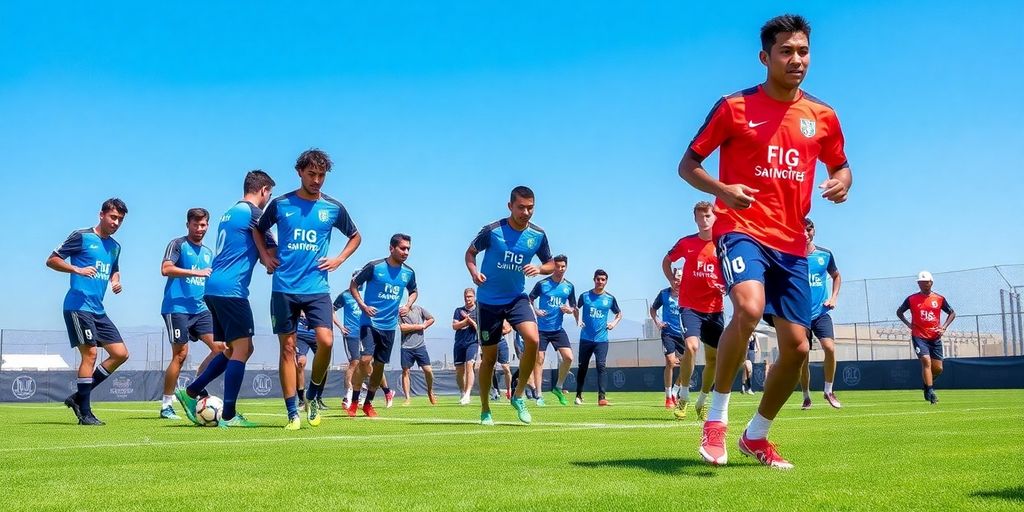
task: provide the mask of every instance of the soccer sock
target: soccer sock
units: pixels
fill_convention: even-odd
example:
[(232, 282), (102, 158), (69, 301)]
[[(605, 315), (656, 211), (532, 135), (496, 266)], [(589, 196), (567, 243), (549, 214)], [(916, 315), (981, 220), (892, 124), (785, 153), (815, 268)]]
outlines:
[(358, 404), (359, 402), (359, 398), (361, 390), (352, 390), (350, 396), (350, 404)]
[(91, 410), (90, 397), (93, 386), (93, 377), (83, 378), (79, 377), (77, 380), (77, 385), (76, 400), (78, 403), (82, 414), (85, 415), (91, 414)]
[(351, 388), (346, 388), (345, 400), (351, 402), (353, 395), (353, 389)]
[(756, 413), (754, 417), (749, 422), (746, 429), (746, 436), (748, 439), (755, 440), (765, 439), (767, 437), (770, 426), (771, 428), (772, 420), (765, 419), (760, 413)]
[(222, 418), (225, 420), (231, 420), (236, 414), (236, 403), (241, 386), (245, 369), (245, 361), (230, 360), (227, 365), (225, 372), (224, 383), (224, 408), (222, 412)]
[(831, 394), (833, 391), (833, 383), (831, 382), (827, 382), (827, 380), (824, 384), (824, 393), (827, 394)]
[(558, 389), (563, 389), (564, 387), (564, 382), (565, 378), (564, 377), (557, 379), (556, 385)]
[(386, 395), (391, 393), (391, 389), (390, 388), (385, 386), (381, 386), (380, 389)]
[(208, 391), (204, 388), (197, 393), (197, 398), (205, 398), (209, 396), (209, 395)]
[(112, 372), (109, 372), (106, 368), (99, 364), (94, 371), (92, 378), (92, 385), (93, 389), (99, 386), (102, 382), (106, 380)]
[(299, 416), (298, 409), (298, 399), (296, 395), (284, 398), (288, 416), (289, 421)]
[(670, 398), (674, 394), (671, 387), (668, 387), (664, 388), (665, 392), (665, 396), (666, 398)]
[(689, 399), (689, 389), (684, 387), (681, 387), (678, 396), (684, 401), (688, 401)]
[(166, 395), (166, 394), (162, 396), (161, 408), (164, 408), (171, 407), (173, 403), (174, 397), (173, 395)]
[(305, 388), (297, 388), (297, 395), (300, 399), (301, 400), (305, 400), (307, 399), (306, 395), (307, 393)]
[(319, 385), (318, 390), (315, 398), (319, 400), (320, 400), (324, 391), (325, 385)]
[(695, 405), (695, 407), (699, 408), (703, 406), (706, 401), (708, 394), (701, 391), (698, 395)]
[(319, 395), (322, 391), (323, 385), (315, 383), (311, 381), (309, 386), (305, 393), (305, 399), (308, 401), (315, 400)]
[(810, 400), (810, 391), (808, 388), (807, 390), (803, 390), (803, 396), (804, 400)]
[(366, 397), (363, 404), (367, 404), (371, 403), (375, 395), (375, 391), (371, 390), (367, 390)]
[(205, 390), (206, 386), (215, 379), (225, 372), (229, 360), (228, 356), (221, 352), (210, 361), (203, 373), (198, 376), (186, 389), (187, 395), (191, 397), (197, 397), (201, 391)]
[(712, 391), (711, 396), (711, 403), (707, 421), (718, 421), (728, 424), (728, 407), (731, 393), (720, 393), (716, 391)]

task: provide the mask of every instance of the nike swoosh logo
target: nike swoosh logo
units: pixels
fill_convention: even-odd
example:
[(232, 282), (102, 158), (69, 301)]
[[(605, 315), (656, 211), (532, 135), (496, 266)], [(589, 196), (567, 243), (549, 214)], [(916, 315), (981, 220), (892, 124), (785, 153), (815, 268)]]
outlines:
[(766, 121), (758, 123), (754, 123), (753, 121), (748, 121), (748, 127), (751, 128), (755, 128), (766, 123), (768, 122)]
[(294, 215), (295, 212), (287, 212), (286, 214), (285, 212), (285, 217), (289, 217), (293, 215)]

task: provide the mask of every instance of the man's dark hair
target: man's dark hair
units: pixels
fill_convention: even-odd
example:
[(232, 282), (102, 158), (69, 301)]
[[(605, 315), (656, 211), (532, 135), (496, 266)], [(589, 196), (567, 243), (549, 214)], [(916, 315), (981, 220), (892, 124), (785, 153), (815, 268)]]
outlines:
[(515, 202), (516, 198), (529, 199), (534, 199), (535, 197), (534, 193), (529, 187), (523, 186), (518, 186), (511, 190), (510, 197), (510, 202)]
[(263, 187), (272, 187), (276, 185), (275, 181), (265, 172), (259, 169), (248, 171), (244, 180), (243, 192), (247, 194), (253, 194), (258, 193)]
[(556, 255), (553, 259), (554, 262), (558, 263), (559, 262), (568, 264), (567, 263), (567, 256), (563, 254), (558, 254), (560, 255)]
[(128, 211), (126, 204), (122, 200), (118, 198), (110, 198), (102, 203), (101, 208), (101, 213), (106, 213), (112, 210), (115, 210), (122, 215), (126, 215)]
[(209, 212), (204, 208), (192, 208), (187, 211), (187, 222), (195, 221), (208, 220), (210, 216)]
[(806, 36), (809, 43), (811, 35), (811, 26), (805, 18), (799, 15), (791, 14), (784, 14), (773, 18), (767, 21), (761, 28), (760, 37), (763, 51), (770, 54), (770, 49), (775, 44), (777, 35), (781, 33), (790, 33), (801, 32)]
[(402, 240), (407, 241), (411, 243), (411, 236), (403, 233), (396, 233), (391, 237), (390, 242), (390, 247), (393, 248), (397, 247)]
[(301, 153), (297, 159), (295, 165), (295, 169), (300, 172), (310, 167), (327, 172), (331, 171), (333, 163), (327, 153), (317, 148), (312, 148)]
[(809, 227), (813, 228), (814, 226), (814, 222), (808, 217), (803, 219), (805, 220), (804, 221), (805, 227)]
[(606, 271), (602, 269), (597, 269), (594, 274), (595, 279), (600, 276), (604, 276), (607, 280), (608, 275)]

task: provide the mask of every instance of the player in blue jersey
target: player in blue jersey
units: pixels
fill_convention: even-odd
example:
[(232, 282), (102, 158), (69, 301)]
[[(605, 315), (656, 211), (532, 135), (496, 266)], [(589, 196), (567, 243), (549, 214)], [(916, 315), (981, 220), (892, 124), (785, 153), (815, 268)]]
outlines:
[(472, 401), (470, 397), (475, 376), (475, 366), (479, 348), (478, 324), (479, 310), (476, 300), (476, 291), (472, 288), (465, 288), (464, 293), (464, 306), (455, 309), (452, 322), (452, 327), (454, 331), (453, 360), (455, 367), (457, 384), (460, 391), (460, 405), (467, 405)]
[[(362, 410), (367, 417), (377, 417), (372, 401), (383, 376), (384, 367), (390, 360), (400, 315), (406, 314), (414, 304), (418, 296), (415, 273), (406, 263), (411, 247), (411, 236), (399, 233), (392, 236), (390, 242), (390, 252), (389, 257), (368, 262), (351, 282), (349, 291), (363, 312), (360, 325), (360, 337), (365, 347), (373, 346), (372, 354), (363, 353), (362, 357), (363, 363), (372, 360), (372, 372)], [(357, 414), (359, 389), (355, 389), (355, 396), (347, 410), (349, 416), (353, 418)], [(365, 375), (361, 364), (353, 373), (353, 383), (361, 383)], [(401, 298), (407, 290), (408, 295), (404, 305)], [(365, 285), (362, 294), (359, 289)]]
[[(307, 420), (311, 426), (318, 426), (322, 419), (315, 401), (311, 401), (324, 385), (331, 358), (333, 342), (333, 313), (327, 274), (339, 268), (359, 246), (362, 238), (343, 204), (320, 191), (333, 165), (328, 155), (319, 149), (310, 149), (300, 154), (294, 166), (300, 180), (300, 187), (270, 202), (253, 233), (261, 261), (273, 273), (271, 303), (273, 329), (280, 342), (279, 368), (283, 395), (288, 417), (287, 430), (301, 429), (295, 383), (296, 328), (300, 312), (305, 312), (309, 327), (316, 331), (318, 349), (313, 360), (310, 384), (306, 389), (308, 406)], [(349, 239), (338, 257), (328, 257), (332, 231), (336, 228)], [(276, 225), (280, 244), (275, 254), (269, 251), (261, 233)]]
[[(826, 248), (814, 245), (815, 227), (812, 220), (805, 217), (805, 231), (807, 235), (807, 254), (811, 295), (811, 328), (807, 334), (812, 350), (814, 337), (818, 339), (824, 352), (824, 385), (823, 396), (826, 402), (834, 408), (842, 408), (833, 391), (833, 385), (837, 366), (835, 354), (834, 331), (833, 323), (829, 313), (836, 305), (842, 281), (833, 253)], [(802, 410), (811, 408), (809, 365), (809, 354), (802, 367), (800, 383), (803, 393), (803, 401)], [(830, 290), (825, 287), (829, 277), (832, 282)]]
[[(308, 360), (307, 356), (311, 350), (315, 356), (317, 350), (316, 335), (314, 330), (310, 328), (304, 314), (300, 314), (297, 322), (296, 337), (296, 377), (297, 395), (299, 398), (299, 408), (303, 410), (308, 410), (308, 405), (305, 398), (305, 371)], [(317, 395), (312, 400), (316, 401), (320, 410), (327, 410), (330, 408), (322, 401), (322, 396), (323, 388), (321, 387)]]
[[(350, 292), (346, 289), (335, 298), (333, 305), (334, 311), (334, 323), (343, 334), (344, 346), (348, 363), (345, 375), (345, 394), (343, 398), (343, 408), (347, 409), (353, 393), (353, 384), (352, 379), (354, 371), (360, 362), (362, 350), (359, 335), (360, 318), (363, 313), (353, 298)], [(354, 278), (359, 272), (355, 270), (350, 277)], [(341, 318), (338, 317), (338, 311), (341, 311)], [(371, 373), (367, 370), (366, 374)]]
[[(129, 358), (128, 351), (117, 328), (105, 313), (103, 301), (108, 285), (116, 295), (122, 291), (119, 267), (120, 245), (111, 237), (120, 227), (127, 213), (127, 207), (121, 199), (111, 198), (102, 203), (97, 226), (74, 231), (49, 256), (45, 265), (56, 271), (70, 274), (70, 287), (63, 304), (63, 314), (72, 348), (77, 348), (81, 356), (77, 381), (77, 390), (63, 402), (74, 411), (80, 425), (97, 426), (105, 424), (92, 413), (90, 398), (92, 391)], [(102, 347), (107, 353), (107, 358), (97, 367), (97, 347)]]
[(174, 393), (182, 367), (189, 352), (189, 342), (201, 340), (210, 350), (198, 368), (198, 374), (202, 373), (213, 358), (226, 349), (225, 343), (214, 341), (212, 317), (204, 301), (205, 283), (211, 272), (213, 252), (202, 243), (209, 227), (209, 212), (203, 208), (190, 208), (186, 214), (187, 236), (179, 237), (170, 241), (165, 251), (161, 267), (161, 274), (167, 278), (161, 310), (172, 350), (171, 357), (165, 372), (160, 418), (180, 420), (173, 409)]
[[(665, 407), (670, 410), (676, 406), (675, 395), (673, 388), (673, 373), (675, 368), (679, 363), (676, 353), (683, 354), (685, 350), (682, 334), (678, 298), (681, 270), (674, 271), (674, 277), (671, 286), (660, 291), (652, 303), (649, 313), (652, 320), (658, 327), (661, 333), (661, 338), (665, 360), (664, 378), (665, 398)], [(661, 309), (660, 319), (658, 313)]]
[[(529, 296), (531, 301), (538, 300), (533, 312), (537, 315), (540, 341), (537, 359), (532, 381), (537, 384), (539, 395), (543, 379), (542, 371), (548, 345), (552, 346), (560, 357), (557, 378), (552, 387), (552, 392), (557, 398), (560, 404), (564, 406), (569, 404), (564, 388), (564, 382), (571, 368), (573, 357), (570, 341), (563, 327), (564, 314), (573, 314), (577, 323), (579, 319), (576, 300), (576, 292), (573, 284), (565, 278), (567, 267), (567, 257), (561, 254), (554, 257), (555, 269), (551, 276), (536, 283)], [(538, 405), (543, 405), (543, 399), (538, 396)]]
[[(524, 186), (518, 186), (511, 191), (509, 204), (510, 216), (483, 227), (465, 253), (465, 264), (473, 281), (478, 287), (480, 344), (482, 348), (482, 359), (480, 380), (481, 424), (493, 425), (489, 404), (489, 390), (496, 360), (503, 322), (507, 320), (523, 338), (525, 347), (521, 363), (523, 368), (533, 368), (536, 362), (539, 340), (536, 317), (525, 292), (525, 278), (551, 274), (555, 268), (545, 231), (530, 222), (534, 211), (535, 197), (532, 190)], [(519, 379), (511, 403), (520, 421), (530, 424), (531, 418), (522, 395), (529, 379)], [(531, 264), (535, 255), (543, 263), (539, 267)], [(476, 256), (484, 252), (482, 264), (478, 267)]]
[[(206, 386), (220, 375), (224, 375), (224, 406), (221, 425), (228, 427), (252, 427), (256, 425), (236, 411), (236, 404), (244, 375), (246, 363), (253, 351), (254, 320), (249, 300), (249, 286), (258, 257), (253, 234), (253, 230), (271, 196), (275, 181), (261, 169), (246, 173), (243, 184), (243, 198), (221, 216), (217, 231), (217, 241), (210, 274), (205, 283), (204, 299), (213, 320), (213, 338), (226, 344), (226, 350), (216, 355), (191, 384), (174, 392), (190, 421), (199, 424), (195, 416), (196, 397), (203, 395)], [(267, 231), (262, 236), (273, 251), (277, 244)]]
[[(575, 405), (584, 404), (583, 389), (591, 358), (596, 358), (596, 363), (599, 396), (598, 406), (609, 406), (605, 391), (605, 373), (609, 339), (608, 332), (616, 327), (623, 317), (615, 297), (604, 290), (609, 276), (606, 271), (599, 269), (594, 272), (594, 288), (581, 294), (577, 301), (579, 312), (579, 326), (581, 327)], [(612, 321), (607, 320), (611, 314), (615, 315)]]

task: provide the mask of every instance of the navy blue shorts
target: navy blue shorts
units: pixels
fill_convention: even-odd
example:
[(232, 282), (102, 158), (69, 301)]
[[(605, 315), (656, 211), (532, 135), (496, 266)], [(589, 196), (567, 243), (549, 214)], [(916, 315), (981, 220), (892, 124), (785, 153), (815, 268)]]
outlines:
[(163, 315), (168, 334), (169, 339), (172, 344), (185, 344), (191, 341), (198, 341), (203, 335), (213, 335), (213, 320), (210, 311), (204, 311), (199, 313), (194, 314), (172, 313)]
[(361, 326), (360, 331), (360, 339), (363, 346), (363, 355), (368, 355), (372, 353), (374, 361), (384, 364), (389, 363), (394, 344), (395, 334), (394, 330), (381, 330), (371, 326)]
[(316, 294), (292, 294), (280, 292), (272, 292), (271, 299), (271, 314), (274, 334), (291, 334), (296, 332), (298, 319), (301, 313), (305, 313), (307, 326), (311, 329), (322, 327), (333, 329), (333, 303), (328, 293)]
[[(363, 353), (360, 338), (356, 336), (349, 335), (344, 337), (345, 348), (348, 361), (353, 361), (358, 360)], [(372, 350), (366, 354), (368, 355), (372, 355)]]
[(521, 323), (530, 322), (536, 323), (536, 317), (528, 296), (524, 294), (518, 297), (508, 304), (498, 305), (479, 304), (479, 315), (480, 343), (484, 346), (490, 346), (498, 344), (502, 339), (503, 322), (507, 320), (514, 329)]
[(749, 350), (748, 348), (746, 355), (746, 360), (751, 362), (752, 363), (756, 363), (756, 353), (758, 353), (754, 350)]
[(401, 348), (401, 368), (404, 370), (412, 368), (414, 364), (418, 365), (421, 368), (432, 365), (425, 344), (418, 347), (409, 349), (405, 348)]
[(497, 344), (497, 363), (503, 365), (509, 364), (510, 359), (509, 356), (509, 347), (507, 341), (503, 340)]
[(476, 341), (470, 343), (460, 342), (456, 342), (453, 349), (454, 363), (456, 366), (468, 363), (473, 364), (478, 353), (479, 345)]
[(941, 338), (934, 340), (928, 340), (921, 338), (912, 336), (912, 344), (916, 355), (920, 358), (927, 356), (931, 358), (939, 361), (943, 360), (943, 347)]
[(663, 330), (661, 334), (661, 339), (663, 347), (663, 354), (667, 355), (674, 353), (684, 354), (685, 350), (685, 346), (682, 337), (667, 332)]
[(316, 334), (305, 332), (305, 331), (298, 334), (296, 338), (296, 352), (297, 356), (306, 356), (311, 350), (315, 356), (317, 349)]
[(806, 257), (793, 255), (763, 246), (748, 235), (733, 232), (720, 236), (717, 242), (717, 250), (727, 290), (744, 281), (755, 280), (763, 283), (765, 291), (765, 317), (776, 316), (810, 329), (810, 289), (808, 275), (808, 265)]
[(207, 295), (204, 300), (212, 316), (214, 340), (228, 342), (243, 338), (251, 338), (254, 333), (254, 321), (251, 306), (247, 298), (213, 296)]
[(539, 349), (542, 353), (546, 351), (549, 345), (553, 346), (556, 350), (563, 348), (571, 348), (571, 344), (566, 332), (563, 328), (557, 331), (539, 331), (540, 339)]
[(724, 316), (722, 312), (714, 313), (705, 313), (699, 312), (690, 308), (682, 308), (680, 314), (681, 324), (683, 328), (683, 338), (697, 337), (707, 346), (717, 349), (722, 332), (724, 329)]
[(813, 339), (817, 338), (819, 341), (823, 339), (834, 339), (834, 328), (832, 320), (828, 313), (825, 313), (811, 321), (811, 329), (808, 332), (808, 340), (813, 348)]
[(81, 345), (94, 346), (102, 346), (117, 343), (123, 343), (123, 339), (116, 327), (106, 314), (99, 314), (83, 311), (72, 311), (64, 310), (64, 318), (72, 349)]

